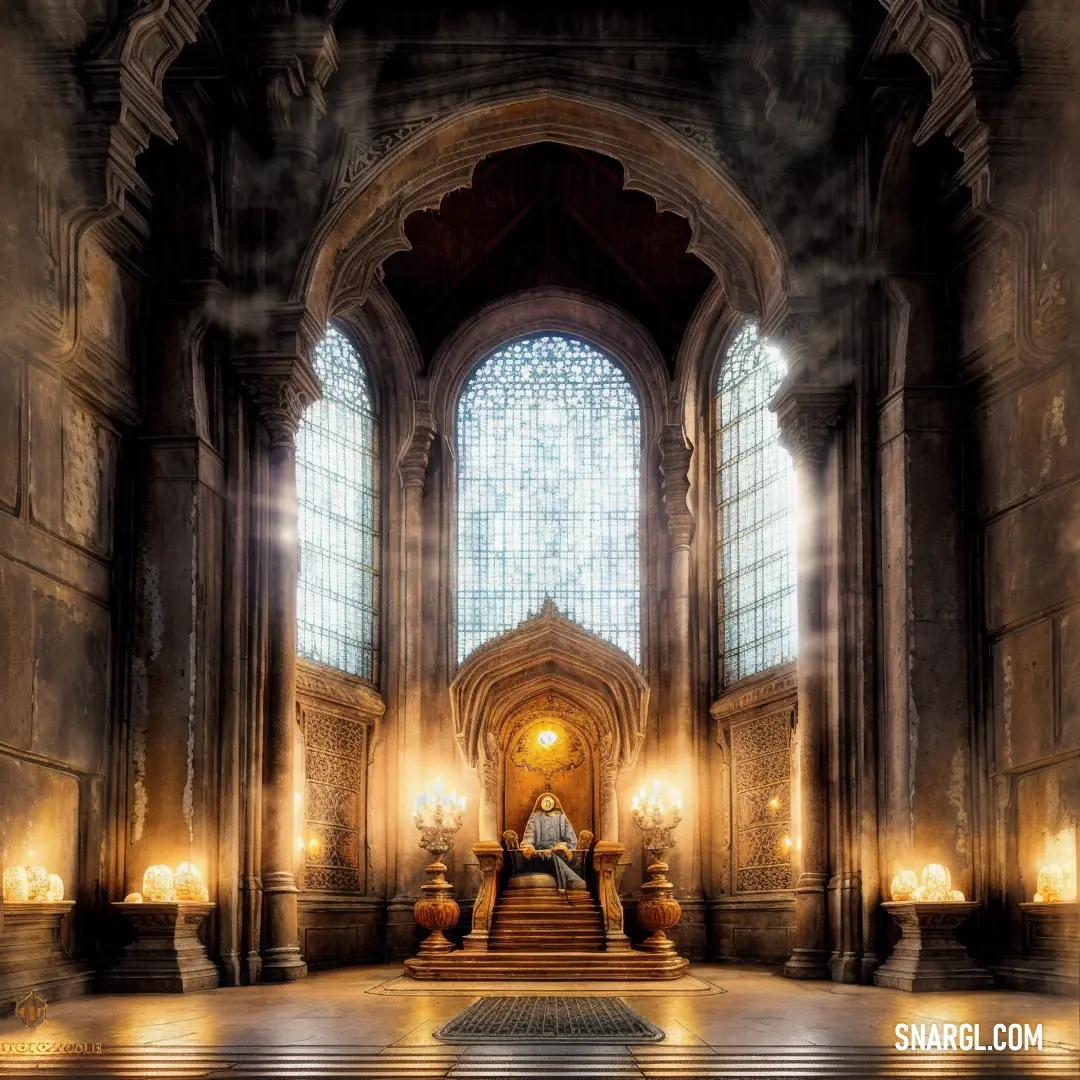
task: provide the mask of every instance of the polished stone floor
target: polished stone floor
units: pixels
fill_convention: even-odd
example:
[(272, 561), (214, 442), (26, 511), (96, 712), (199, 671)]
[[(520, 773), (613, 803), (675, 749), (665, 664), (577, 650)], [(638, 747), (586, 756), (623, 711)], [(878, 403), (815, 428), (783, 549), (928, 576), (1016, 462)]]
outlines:
[[(667, 1034), (664, 1043), (651, 1047), (451, 1046), (432, 1038), (434, 1031), (478, 997), (476, 985), (425, 984), (402, 978), (400, 964), (351, 968), (316, 974), (294, 984), (245, 987), (185, 995), (97, 995), (49, 1006), (47, 1019), (31, 1036), (14, 1016), (0, 1020), (0, 1075), (33, 1069), (35, 1075), (277, 1076), (404, 1076), (417, 1077), (544, 1076), (913, 1075), (1080, 1075), (1078, 1004), (1066, 998), (1000, 991), (914, 995), (880, 988), (790, 981), (770, 967), (695, 964), (689, 977), (676, 982), (616, 986), (538, 983), (485, 988), (485, 993), (615, 993)], [(914, 1055), (894, 1049), (896, 1023), (979, 1024), (985, 1043), (995, 1023), (1042, 1025), (1042, 1053)], [(29, 1037), (39, 1044), (36, 1054), (25, 1045)], [(84, 1043), (81, 1054), (62, 1053)]]

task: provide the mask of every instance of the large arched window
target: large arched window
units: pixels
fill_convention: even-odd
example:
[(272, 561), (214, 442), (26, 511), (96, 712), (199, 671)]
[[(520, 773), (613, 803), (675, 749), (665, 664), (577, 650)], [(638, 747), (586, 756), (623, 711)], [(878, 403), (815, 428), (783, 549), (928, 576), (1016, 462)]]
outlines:
[(787, 371), (778, 351), (759, 336), (756, 325), (750, 322), (737, 334), (723, 362), (716, 385), (715, 432), (719, 598), (722, 650), (722, 682), (730, 683), (795, 659), (796, 649), (794, 525), (794, 474), (790, 456), (780, 445), (778, 425), (768, 404)]
[(314, 352), (314, 365), (323, 387), (323, 396), (306, 413), (297, 436), (297, 478), (300, 558), (297, 650), (301, 656), (374, 682), (378, 669), (379, 566), (380, 559), (379, 460), (378, 432), (371, 392), (363, 359), (346, 336), (331, 326)]
[(459, 662), (486, 641), (518, 625), (551, 597), (565, 615), (640, 661), (639, 494), (642, 437), (639, 401), (625, 373), (609, 356), (583, 341), (553, 333), (510, 342), (489, 355), (470, 376), (458, 404), (456, 427), (458, 495), (457, 654)]

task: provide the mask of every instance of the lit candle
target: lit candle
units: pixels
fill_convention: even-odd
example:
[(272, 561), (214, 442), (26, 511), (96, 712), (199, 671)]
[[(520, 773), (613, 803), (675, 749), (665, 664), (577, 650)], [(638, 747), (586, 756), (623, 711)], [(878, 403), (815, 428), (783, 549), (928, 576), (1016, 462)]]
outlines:
[(434, 787), (434, 792), (437, 799), (441, 795), (442, 791), (442, 783), (441, 778), (437, 778)]
[(47, 900), (51, 902), (61, 902), (64, 898), (64, 884), (60, 876), (50, 872), (47, 896)]
[(199, 901), (206, 902), (208, 898), (208, 891), (203, 883), (201, 872), (193, 863), (183, 862), (177, 867), (174, 877), (174, 888), (177, 900), (182, 901)]
[(174, 882), (173, 873), (170, 867), (164, 864), (158, 864), (149, 867), (144, 874), (143, 882), (142, 895), (147, 902), (165, 902), (174, 889)]
[(3, 873), (3, 898), (5, 902), (25, 902), (29, 900), (29, 885), (25, 866), (19, 865), (6, 868)]

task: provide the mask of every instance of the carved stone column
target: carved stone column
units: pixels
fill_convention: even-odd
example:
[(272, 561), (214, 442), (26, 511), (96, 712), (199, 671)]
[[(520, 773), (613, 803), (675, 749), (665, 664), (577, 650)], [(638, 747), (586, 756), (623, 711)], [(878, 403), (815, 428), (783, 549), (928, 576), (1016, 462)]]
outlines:
[(263, 981), (292, 981), (308, 972), (298, 947), (294, 762), (297, 731), (295, 691), (296, 675), (296, 610), (299, 557), (296, 482), (296, 434), (304, 411), (319, 395), (319, 383), (305, 355), (319, 331), (311, 325), (305, 311), (298, 309), (282, 312), (275, 324), (276, 337), (265, 350), (240, 358), (236, 363), (254, 396), (269, 437), (269, 559), (268, 682), (265, 716), (263, 788), (262, 883), (264, 906), (262, 930)]
[(412, 954), (416, 930), (412, 909), (425, 860), (417, 842), (417, 835), (411, 823), (413, 799), (429, 778), (416, 772), (422, 753), (421, 711), (422, 687), (421, 649), (423, 632), (422, 605), (422, 511), (424, 488), (431, 448), (437, 429), (429, 404), (421, 401), (416, 404), (413, 432), (397, 463), (403, 494), (402, 531), (404, 576), (402, 613), (400, 622), (403, 694), (397, 722), (397, 798), (391, 804), (390, 840), (395, 857), (394, 892), (388, 938), (389, 955)]
[(826, 889), (828, 880), (827, 827), (826, 710), (824, 647), (823, 639), (825, 524), (822, 513), (825, 496), (825, 465), (830, 431), (837, 424), (847, 393), (835, 388), (785, 383), (771, 403), (781, 429), (781, 441), (794, 460), (797, 496), (797, 560), (798, 658), (797, 723), (794, 768), (796, 779), (796, 944), (784, 973), (793, 978), (828, 978)]
[(695, 719), (691, 649), (690, 557), (695, 523), (688, 506), (689, 472), (693, 451), (681, 424), (665, 426), (660, 438), (663, 500), (670, 539), (670, 598), (668, 633), (669, 677), (663, 757), (671, 782), (681, 786), (691, 823), (669, 855), (671, 876), (677, 890), (690, 897), (700, 896), (699, 817), (697, 794)]

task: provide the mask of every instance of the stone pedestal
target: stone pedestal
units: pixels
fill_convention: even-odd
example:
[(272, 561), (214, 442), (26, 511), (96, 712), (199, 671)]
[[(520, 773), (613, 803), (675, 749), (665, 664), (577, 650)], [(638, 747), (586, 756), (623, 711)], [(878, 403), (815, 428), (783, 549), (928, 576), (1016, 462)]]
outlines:
[(901, 928), (902, 937), (889, 960), (874, 973), (875, 985), (910, 991), (930, 991), (986, 989), (993, 986), (993, 975), (975, 963), (955, 936), (955, 931), (977, 907), (977, 902), (886, 902), (881, 906), (890, 913)]
[(1011, 989), (1076, 995), (1080, 985), (1080, 903), (1020, 903), (1023, 925), (1023, 948), (1021, 956), (1010, 959), (995, 969), (1002, 982)]
[(134, 929), (136, 939), (127, 945), (117, 965), (102, 975), (101, 986), (105, 992), (172, 992), (181, 993), (216, 988), (220, 980), (219, 971), (209, 958), (198, 936), (199, 929), (214, 907), (214, 903), (186, 902), (136, 903), (116, 902), (111, 905), (116, 913), (125, 917)]
[(62, 1000), (86, 992), (91, 976), (88, 965), (72, 959), (67, 948), (66, 917), (75, 909), (74, 901), (54, 902), (4, 902), (3, 907), (3, 924), (0, 936), (0, 1015), (8, 1015), (26, 994), (34, 990), (46, 1001)]

